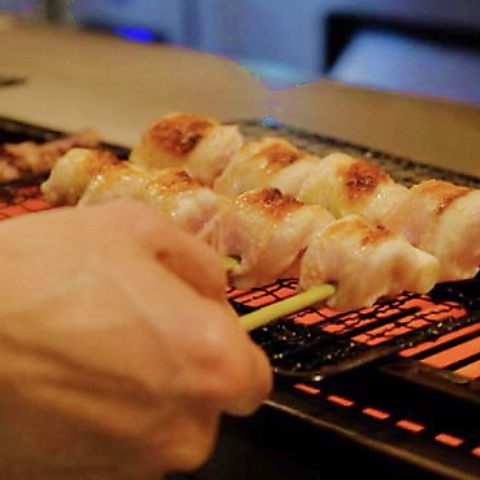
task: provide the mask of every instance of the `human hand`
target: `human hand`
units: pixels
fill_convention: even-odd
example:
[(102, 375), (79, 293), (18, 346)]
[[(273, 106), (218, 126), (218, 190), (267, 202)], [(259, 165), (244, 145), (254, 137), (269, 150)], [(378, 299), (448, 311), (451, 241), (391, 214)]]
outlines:
[(212, 451), (220, 417), (223, 413), (241, 415), (251, 414), (268, 394), (271, 387), (271, 372), (266, 357), (241, 329), (225, 299), (225, 276), (218, 256), (202, 243), (178, 230), (148, 207), (132, 201), (119, 200), (104, 205), (59, 209), (3, 221), (0, 225), (0, 261), (3, 280), (0, 292), (0, 467), (3, 479), (131, 479), (155, 478), (169, 471), (193, 469), (201, 465)]

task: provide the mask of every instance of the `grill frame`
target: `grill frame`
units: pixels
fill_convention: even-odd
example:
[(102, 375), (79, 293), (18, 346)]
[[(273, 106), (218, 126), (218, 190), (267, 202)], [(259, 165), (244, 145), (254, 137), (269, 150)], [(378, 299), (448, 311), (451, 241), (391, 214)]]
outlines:
[[(308, 425), (326, 435), (369, 452), (444, 478), (463, 480), (480, 479), (480, 426), (471, 425), (472, 420), (465, 412), (473, 416), (480, 411), (480, 380), (467, 380), (447, 370), (433, 368), (414, 358), (403, 358), (400, 352), (413, 345), (442, 338), (448, 333), (465, 325), (477, 323), (480, 306), (475, 294), (480, 290), (478, 279), (464, 283), (465, 290), (459, 299), (456, 288), (446, 296), (470, 310), (469, 318), (461, 322), (444, 322), (440, 328), (432, 328), (432, 332), (419, 331), (395, 344), (376, 348), (347, 361), (324, 365), (323, 371), (312, 376), (310, 371), (303, 375), (287, 375), (277, 368), (274, 393), (265, 404), (263, 415), (276, 420), (288, 418), (300, 424)], [(250, 138), (266, 134), (285, 137), (300, 148), (323, 155), (338, 150), (377, 161), (396, 179), (408, 185), (420, 180), (434, 177), (473, 187), (480, 187), (480, 179), (470, 176), (401, 158), (336, 139), (288, 127), (270, 128), (255, 120), (238, 121), (245, 135)], [(0, 142), (29, 140), (46, 141), (66, 133), (0, 117)], [(23, 204), (36, 196), (28, 188), (42, 181), (44, 177), (33, 177), (0, 186), (0, 202), (14, 201), (15, 194), (23, 188), (26, 193), (19, 202)], [(441, 420), (432, 423), (428, 408), (438, 409), (438, 415), (450, 412), (448, 421)], [(104, 143), (103, 147), (111, 150), (123, 159), (129, 154), (126, 148)], [(406, 390), (417, 399), (406, 406), (398, 402), (398, 395), (405, 395)], [(445, 440), (462, 439), (461, 446), (446, 445)], [(433, 297), (445, 295), (445, 286), (434, 290)], [(371, 415), (387, 411), (388, 421)], [(424, 428), (421, 433), (408, 429), (421, 424)], [(432, 399), (443, 402), (441, 406), (432, 406)], [(38, 206), (21, 213), (43, 208)], [(12, 216), (20, 213), (12, 210)]]

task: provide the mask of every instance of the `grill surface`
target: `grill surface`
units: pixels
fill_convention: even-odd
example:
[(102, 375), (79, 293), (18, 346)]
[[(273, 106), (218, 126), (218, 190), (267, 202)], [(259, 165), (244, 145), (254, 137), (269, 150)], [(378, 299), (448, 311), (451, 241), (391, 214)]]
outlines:
[[(373, 307), (340, 315), (328, 309), (306, 309), (253, 332), (252, 337), (268, 354), (276, 373), (276, 385), (272, 398), (265, 404), (271, 415), (293, 419), (374, 453), (435, 474), (442, 478), (469, 479), (480, 478), (480, 296), (480, 277), (469, 281), (439, 285), (428, 295), (405, 294), (392, 300), (379, 302)], [(479, 179), (417, 163), (307, 132), (288, 128), (269, 129), (257, 121), (239, 122), (249, 138), (266, 134), (284, 136), (300, 148), (322, 155), (339, 150), (380, 163), (394, 179), (407, 185), (429, 178), (437, 178), (472, 187), (480, 187)], [(40, 195), (39, 186), (43, 178), (32, 178), (0, 186), (0, 219), (50, 208)], [(239, 313), (244, 313), (294, 294), (296, 282), (292, 279), (247, 292), (232, 290), (227, 292), (229, 300)], [(0, 143), (28, 140), (44, 141), (54, 138), (62, 133), (0, 118)], [(103, 145), (124, 158), (126, 150), (110, 145)]]

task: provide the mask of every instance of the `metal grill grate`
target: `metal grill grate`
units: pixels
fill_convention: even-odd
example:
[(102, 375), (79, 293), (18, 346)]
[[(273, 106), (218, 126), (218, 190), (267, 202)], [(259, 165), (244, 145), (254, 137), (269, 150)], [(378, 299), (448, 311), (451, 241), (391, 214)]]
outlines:
[[(419, 343), (433, 340), (452, 331), (476, 322), (480, 303), (476, 296), (479, 289), (479, 278), (466, 282), (439, 285), (431, 294), (420, 296), (407, 293), (396, 298), (379, 302), (374, 306), (357, 311), (338, 315), (333, 310), (309, 308), (253, 332), (252, 336), (268, 353), (276, 372), (287, 375), (312, 375), (318, 378), (343, 372), (407, 349)], [(398, 181), (408, 184), (425, 178), (440, 177), (461, 184), (480, 186), (480, 181), (474, 178), (422, 165), (403, 159), (393, 158), (387, 155), (307, 132), (286, 128), (271, 129), (255, 121), (241, 122), (243, 133), (249, 138), (266, 135), (275, 135), (284, 137), (300, 148), (322, 155), (339, 150), (355, 155), (375, 159)], [(39, 186), (43, 178), (34, 178), (5, 185), (0, 188), (0, 219), (31, 212), (51, 208), (42, 198)], [(286, 279), (271, 285), (245, 292), (230, 290), (227, 297), (239, 313), (244, 313), (295, 294), (296, 279)], [(5, 141), (48, 140), (61, 134), (32, 126), (28, 126), (6, 119), (2, 125), (0, 140)], [(456, 365), (461, 373), (472, 376), (477, 369), (464, 362)], [(122, 148), (107, 146), (123, 157), (128, 153)], [(434, 366), (435, 357), (429, 361)], [(475, 357), (474, 364), (480, 359)]]
[[(265, 349), (278, 373), (284, 374), (313, 375), (317, 378), (339, 373), (388, 356), (419, 343), (431, 340), (465, 325), (477, 322), (478, 301), (465, 301), (465, 297), (455, 285), (441, 285), (429, 295), (416, 295), (407, 293), (394, 299), (381, 301), (372, 307), (339, 315), (331, 310), (309, 308), (252, 332), (253, 339)], [(258, 308), (295, 294), (295, 280), (286, 280), (267, 287), (246, 292), (229, 291), (229, 299), (239, 313), (246, 313), (253, 308)], [(478, 279), (469, 282), (478, 287)], [(437, 300), (440, 296), (447, 300)]]

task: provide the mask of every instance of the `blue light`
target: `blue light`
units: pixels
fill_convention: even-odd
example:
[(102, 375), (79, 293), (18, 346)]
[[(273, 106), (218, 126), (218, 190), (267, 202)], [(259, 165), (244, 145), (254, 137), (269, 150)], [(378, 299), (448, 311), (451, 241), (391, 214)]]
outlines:
[(285, 124), (282, 123), (278, 121), (275, 117), (276, 116), (266, 116), (259, 122), (269, 128), (275, 129), (279, 129), (285, 127)]
[(146, 28), (138, 27), (118, 26), (113, 28), (112, 31), (113, 34), (134, 42), (151, 43), (155, 41), (155, 37), (153, 33)]

